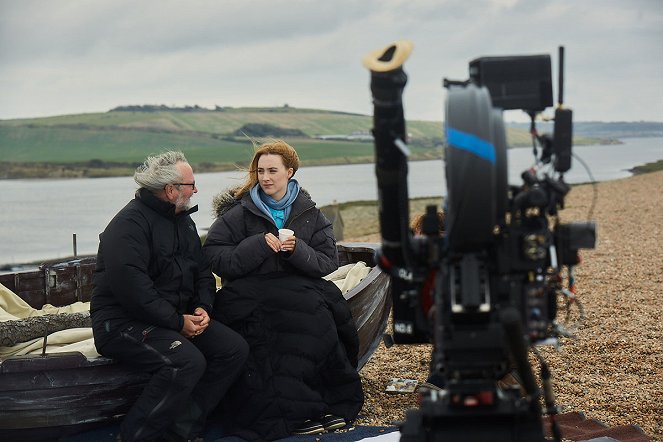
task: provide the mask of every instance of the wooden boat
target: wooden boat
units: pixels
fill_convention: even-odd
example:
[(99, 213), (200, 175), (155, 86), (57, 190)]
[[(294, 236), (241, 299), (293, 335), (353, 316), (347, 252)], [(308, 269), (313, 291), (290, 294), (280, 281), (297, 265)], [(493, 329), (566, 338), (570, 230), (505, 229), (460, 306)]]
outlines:
[[(147, 376), (120, 365), (105, 357), (89, 358), (77, 352), (13, 356), (0, 362), (0, 440), (47, 440), (82, 431), (108, 423), (124, 415), (147, 381)], [(338, 244), (340, 265), (346, 265), (362, 261), (372, 268), (359, 284), (344, 295), (347, 300), (356, 323), (359, 336), (359, 368), (363, 367), (379, 344), (385, 329), (391, 308), (390, 285), (389, 277), (374, 266), (375, 244)], [(40, 308), (45, 304), (63, 306), (79, 301), (90, 301), (95, 258), (86, 258), (43, 267), (38, 270), (12, 273), (0, 275), (0, 283), (15, 293), (34, 308)]]

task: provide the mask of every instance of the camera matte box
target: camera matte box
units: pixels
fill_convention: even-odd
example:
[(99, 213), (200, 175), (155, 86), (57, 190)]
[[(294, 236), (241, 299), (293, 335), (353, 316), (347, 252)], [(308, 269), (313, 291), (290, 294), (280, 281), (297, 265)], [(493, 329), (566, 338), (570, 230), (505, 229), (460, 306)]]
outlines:
[(550, 55), (531, 55), (529, 56), (513, 56), (483, 57), (470, 61), (469, 66), (471, 80), (477, 85), (488, 87), (493, 106), (504, 110), (521, 109), (528, 111), (542, 111), (553, 104), (551, 68)]

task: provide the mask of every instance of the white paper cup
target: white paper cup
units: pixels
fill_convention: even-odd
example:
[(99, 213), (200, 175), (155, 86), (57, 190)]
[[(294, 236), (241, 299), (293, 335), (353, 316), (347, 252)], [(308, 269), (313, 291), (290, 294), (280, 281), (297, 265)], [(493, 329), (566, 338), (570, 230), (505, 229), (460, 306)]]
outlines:
[(279, 229), (278, 234), (279, 232), (279, 239), (282, 243), (283, 242), (290, 237), (294, 235), (294, 231), (290, 229), (284, 229)]
[[(290, 229), (279, 229), (278, 234), (279, 232), (279, 241), (283, 242), (290, 237), (294, 235), (294, 231)], [(284, 251), (282, 247), (280, 251)]]

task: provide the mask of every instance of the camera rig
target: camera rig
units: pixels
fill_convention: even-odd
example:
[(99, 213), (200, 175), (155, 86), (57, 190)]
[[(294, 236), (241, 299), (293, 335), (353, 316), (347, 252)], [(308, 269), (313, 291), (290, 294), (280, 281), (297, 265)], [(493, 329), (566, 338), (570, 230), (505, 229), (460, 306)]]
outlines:
[[(409, 410), (401, 429), (401, 441), (483, 441), (487, 440), (544, 441), (542, 402), (548, 415), (554, 416), (556, 410), (547, 366), (534, 346), (554, 342), (568, 331), (557, 320), (558, 303), (565, 297), (568, 307), (574, 300), (573, 266), (579, 263), (578, 249), (595, 247), (595, 225), (590, 222), (561, 224), (558, 213), (570, 188), (563, 178), (572, 165), (572, 111), (563, 107), (563, 50), (560, 46), (559, 93), (553, 135), (537, 133), (534, 117), (553, 104), (550, 56), (544, 55), (477, 58), (469, 63), (470, 79), (465, 81), (443, 80), (448, 91), (445, 112), (445, 170), (447, 186), (444, 233), (438, 228), (437, 207), (427, 206), (422, 235), (415, 235), (409, 228), (408, 175), (406, 133), (402, 96), (408, 78), (402, 68), (412, 49), (410, 41), (400, 41), (366, 55), (362, 63), (372, 72), (370, 86), (374, 103), (373, 131), (382, 245), (376, 261), (391, 276), (393, 305), (393, 340), (398, 344), (433, 342), (430, 373), (441, 388), (424, 392), (419, 409)], [(521, 109), (530, 114), (535, 166), (522, 173), (523, 185), (508, 185), (507, 146), (502, 110)], [(540, 358), (543, 389), (539, 388), (529, 361), (529, 348)], [(511, 372), (520, 380), (520, 387), (499, 388), (498, 381)], [(562, 268), (568, 268), (568, 288), (563, 287)], [(553, 434), (560, 439), (553, 420)]]

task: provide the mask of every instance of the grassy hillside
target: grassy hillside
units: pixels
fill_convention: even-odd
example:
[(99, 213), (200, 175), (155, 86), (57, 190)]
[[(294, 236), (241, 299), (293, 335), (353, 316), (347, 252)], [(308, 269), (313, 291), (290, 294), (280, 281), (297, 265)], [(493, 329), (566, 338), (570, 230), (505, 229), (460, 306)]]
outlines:
[[(284, 108), (224, 108), (218, 111), (201, 110), (183, 111), (174, 110), (145, 112), (125, 111), (61, 116), (32, 119), (23, 119), (0, 121), (0, 127), (28, 126), (33, 127), (71, 127), (78, 130), (84, 130), (88, 128), (105, 128), (142, 130), (152, 132), (177, 132), (207, 134), (219, 136), (230, 135), (247, 123), (260, 123), (286, 129), (298, 129), (308, 136), (350, 134), (355, 132), (368, 133), (372, 125), (372, 116), (310, 109)], [(408, 130), (413, 138), (440, 138), (442, 125), (438, 122), (408, 121)]]
[[(142, 112), (116, 111), (101, 113), (0, 121), (0, 155), (5, 162), (49, 162), (72, 163), (96, 160), (120, 162), (139, 162), (148, 154), (170, 148), (182, 149), (193, 163), (221, 163), (230, 164), (250, 160), (252, 153), (252, 144), (243, 133), (242, 128), (248, 124), (263, 124), (275, 128), (271, 136), (288, 139), (295, 145), (305, 163), (319, 163), (333, 158), (338, 162), (363, 160), (372, 157), (373, 147), (371, 142), (328, 140), (315, 139), (320, 135), (349, 135), (355, 133), (368, 134), (372, 124), (371, 117), (335, 112), (286, 108), (249, 108), (218, 111), (174, 111)], [(415, 149), (431, 152), (435, 150), (435, 143), (441, 143), (441, 123), (413, 122), (409, 128)], [(293, 129), (301, 133), (299, 137), (283, 136), (278, 132)]]
[[(0, 178), (19, 177), (57, 176), (62, 173), (62, 165), (68, 172), (60, 176), (97, 176), (130, 173), (146, 155), (170, 149), (181, 149), (199, 170), (226, 170), (249, 161), (253, 152), (251, 143), (245, 134), (258, 138), (265, 136), (285, 139), (296, 147), (304, 165), (368, 162), (373, 160), (373, 143), (366, 140), (372, 126), (372, 116), (330, 111), (286, 107), (274, 108), (219, 108), (212, 110), (193, 107), (171, 109), (160, 106), (130, 106), (107, 112), (28, 119), (0, 120)], [(442, 122), (418, 121), (407, 121), (407, 128), (414, 159), (440, 158), (443, 140)], [(509, 128), (507, 136), (511, 145), (530, 145), (529, 136), (525, 130)], [(249, 124), (264, 131), (258, 135), (247, 130)], [(358, 134), (363, 140), (347, 136)]]

